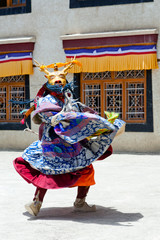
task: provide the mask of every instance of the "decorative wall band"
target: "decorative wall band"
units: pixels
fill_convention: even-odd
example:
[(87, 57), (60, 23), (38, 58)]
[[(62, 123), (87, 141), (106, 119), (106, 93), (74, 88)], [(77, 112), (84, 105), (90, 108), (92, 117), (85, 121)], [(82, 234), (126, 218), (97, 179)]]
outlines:
[(34, 49), (34, 43), (32, 42), (28, 43), (22, 43), (6, 44), (0, 44), (0, 53), (9, 52), (17, 52), (24, 51), (22, 52), (27, 51), (28, 51), (32, 52)]
[(140, 35), (126, 36), (113, 37), (95, 38), (82, 39), (68, 40), (63, 40), (63, 47), (64, 49), (71, 48), (77, 48), (88, 47), (97, 46), (122, 45), (137, 44), (137, 43), (141, 44), (148, 43), (156, 43), (158, 38), (158, 34), (148, 34), (144, 35)]

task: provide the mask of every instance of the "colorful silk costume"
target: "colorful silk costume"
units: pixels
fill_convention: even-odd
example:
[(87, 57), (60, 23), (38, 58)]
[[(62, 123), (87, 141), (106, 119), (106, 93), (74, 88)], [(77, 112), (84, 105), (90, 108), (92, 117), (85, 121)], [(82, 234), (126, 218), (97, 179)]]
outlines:
[[(41, 124), (40, 131), (41, 139), (34, 142), (26, 149), (22, 155), (23, 160), (30, 164), (25, 164), (26, 168), (32, 168), (37, 170), (44, 175), (59, 175), (59, 178), (64, 177), (63, 174), (72, 173), (72, 178), (78, 179), (80, 175), (80, 171), (90, 165), (104, 154), (111, 144), (117, 132), (122, 126), (124, 123), (122, 120), (116, 119), (113, 124), (98, 115), (91, 109), (84, 105), (75, 102), (72, 96), (72, 92), (67, 89), (65, 95), (71, 97), (65, 97), (65, 101), (59, 99), (59, 98), (49, 94), (43, 97), (40, 97), (37, 101), (37, 107), (33, 116), (33, 120)], [(22, 170), (18, 165), (18, 161), (16, 158), (15, 165), (16, 170), (25, 178), (25, 175), (20, 171)], [(51, 120), (56, 115), (56, 125), (53, 128)], [(22, 164), (22, 159), (20, 159), (21, 165), (24, 168)], [(35, 185), (40, 187), (39, 183)], [(30, 182), (35, 183), (35, 180)], [(64, 110), (64, 105), (66, 110)]]
[[(39, 211), (45, 194), (47, 189), (55, 189), (67, 187), (73, 187), (78, 186), (78, 191), (77, 198), (74, 204), (76, 208), (84, 210), (94, 210), (94, 208), (88, 206), (85, 200), (85, 198), (90, 186), (95, 184), (94, 175), (94, 169), (92, 163), (97, 160), (102, 160), (112, 154), (112, 149), (111, 144), (118, 131), (123, 128), (124, 128), (125, 124), (122, 120), (117, 119), (117, 115), (112, 116), (112, 113), (106, 113), (108, 120), (99, 116), (95, 111), (80, 102), (77, 102), (73, 97), (73, 92), (72, 83), (66, 84), (65, 73), (66, 67), (63, 71), (59, 72), (56, 65), (54, 65), (55, 72), (50, 73), (47, 69), (47, 66), (39, 65), (41, 71), (47, 73), (48, 82), (40, 89), (34, 101), (34, 105), (26, 114), (30, 114), (34, 109), (33, 118), (34, 123), (39, 124), (39, 140), (32, 143), (29, 147), (25, 149), (21, 157), (14, 159), (14, 166), (17, 172), (29, 183), (31, 183), (37, 187), (33, 203), (26, 205), (26, 209), (33, 215), (36, 216)], [(75, 59), (70, 64), (77, 63)]]

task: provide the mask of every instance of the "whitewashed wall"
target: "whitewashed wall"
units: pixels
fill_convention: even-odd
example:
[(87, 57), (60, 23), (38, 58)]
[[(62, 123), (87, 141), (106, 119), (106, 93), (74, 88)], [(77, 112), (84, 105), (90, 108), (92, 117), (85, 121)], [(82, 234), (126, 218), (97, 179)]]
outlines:
[[(65, 56), (62, 47), (61, 35), (80, 33), (90, 33), (126, 30), (146, 29), (155, 28), (159, 31), (160, 25), (159, 17), (160, 7), (160, 0), (153, 0), (155, 2), (147, 3), (107, 6), (73, 9), (69, 9), (69, 0), (32, 0), (32, 12), (28, 14), (24, 14), (4, 16), (0, 16), (0, 38), (30, 36), (35, 36), (36, 40), (34, 52), (34, 58), (44, 64), (49, 64), (53, 62), (65, 61)], [(160, 70), (152, 70), (152, 77), (153, 99), (153, 105), (154, 133), (126, 133), (116, 138), (113, 144), (114, 151), (133, 152), (160, 152), (160, 126), (159, 122), (160, 116)], [(33, 134), (20, 131), (0, 131), (0, 149), (23, 149), (29, 145), (32, 142), (37, 139), (37, 136)], [(35, 96), (38, 90), (46, 80), (40, 72), (36, 69), (34, 69), (34, 74), (30, 78), (30, 90), (31, 100)], [(32, 129), (38, 132), (38, 127), (32, 123)], [(160, 52), (159, 50), (160, 42), (158, 42), (158, 58), (160, 58)]]

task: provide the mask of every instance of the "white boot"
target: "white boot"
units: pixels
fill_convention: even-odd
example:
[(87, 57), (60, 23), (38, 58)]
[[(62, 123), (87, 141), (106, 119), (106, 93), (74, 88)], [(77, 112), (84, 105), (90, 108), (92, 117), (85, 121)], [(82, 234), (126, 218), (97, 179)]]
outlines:
[(25, 208), (31, 215), (36, 216), (37, 216), (38, 212), (39, 213), (42, 203), (42, 202), (34, 200), (34, 201), (25, 205)]
[(80, 198), (76, 198), (75, 202), (74, 203), (74, 211), (85, 212), (95, 212), (96, 210), (96, 206), (94, 205), (90, 206), (86, 203), (88, 202), (85, 202), (85, 198), (81, 199)]
[(39, 190), (36, 196), (34, 201), (29, 203), (25, 205), (25, 208), (31, 215), (36, 216), (37, 216), (37, 215), (39, 212), (42, 205), (42, 203), (43, 202), (39, 201)]

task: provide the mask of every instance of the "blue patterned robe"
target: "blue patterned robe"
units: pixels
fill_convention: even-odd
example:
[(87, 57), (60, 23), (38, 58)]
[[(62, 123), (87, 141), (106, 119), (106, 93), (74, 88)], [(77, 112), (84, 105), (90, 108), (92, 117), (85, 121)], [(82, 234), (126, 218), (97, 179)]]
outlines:
[[(82, 169), (94, 162), (106, 151), (111, 144), (118, 130), (125, 124), (122, 120), (116, 119), (113, 125), (105, 119), (94, 113), (94, 111), (83, 105), (79, 105), (72, 99), (69, 104), (70, 104), (70, 108), (64, 107), (64, 102), (53, 96), (48, 94), (48, 95), (39, 99), (38, 104), (33, 117), (33, 120), (38, 123), (43, 123), (42, 139), (32, 143), (24, 152), (22, 156), (24, 160), (28, 162), (32, 167), (47, 175), (52, 175), (63, 174), (76, 171), (77, 170)], [(53, 127), (52, 120), (55, 115), (57, 116)], [(69, 103), (65, 103), (65, 107)]]

